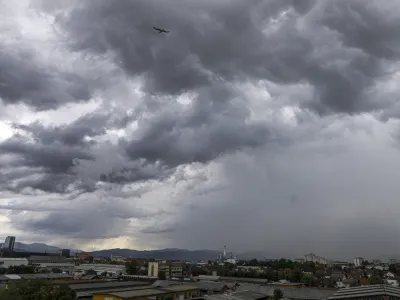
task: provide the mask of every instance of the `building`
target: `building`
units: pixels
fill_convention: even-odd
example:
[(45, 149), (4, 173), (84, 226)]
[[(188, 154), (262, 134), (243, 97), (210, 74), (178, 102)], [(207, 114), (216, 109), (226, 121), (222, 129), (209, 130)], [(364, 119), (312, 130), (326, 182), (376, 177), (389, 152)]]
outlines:
[(19, 266), (23, 265), (26, 266), (29, 264), (28, 259), (24, 258), (12, 258), (0, 257), (0, 268), (7, 268), (11, 266)]
[(158, 277), (158, 273), (159, 271), (158, 266), (158, 262), (149, 262), (148, 267), (148, 276), (151, 277)]
[(13, 236), (7, 236), (4, 244), (3, 245), (3, 250), (5, 250), (9, 252), (13, 252), (14, 251), (15, 239), (17, 239)]
[(353, 259), (355, 267), (359, 267), (363, 265), (364, 259), (365, 258), (360, 257), (356, 257), (355, 259), (354, 257), (354, 261)]
[(397, 260), (395, 259), (389, 259), (389, 263), (390, 265), (394, 265), (397, 264)]
[(372, 262), (374, 265), (378, 265), (382, 263), (380, 259), (373, 259)]
[(173, 263), (165, 263), (153, 262), (149, 262), (148, 269), (148, 276), (151, 277), (155, 277), (159, 275), (159, 272), (164, 272), (167, 278), (178, 276), (181, 276), (182, 274), (183, 269), (181, 264)]
[(75, 265), (74, 261), (71, 259), (66, 258), (61, 256), (30, 256), (28, 260), (30, 265), (32, 265), (38, 267), (39, 269), (46, 270), (51, 272), (55, 269), (62, 270), (60, 271), (68, 274), (72, 274), (74, 273)]
[(327, 263), (329, 262), (325, 259), (321, 257), (316, 255), (313, 253), (309, 253), (304, 256), (305, 260), (305, 262), (311, 262), (320, 264), (325, 265), (329, 264)]
[(140, 300), (147, 299), (162, 300), (181, 300), (193, 298), (200, 296), (200, 290), (195, 286), (183, 284), (181, 285), (175, 285), (167, 287), (161, 288), (155, 288), (135, 289), (122, 291), (118, 291), (102, 293), (97, 293), (93, 295), (93, 300)]
[(387, 285), (370, 285), (366, 286), (362, 286), (358, 287), (348, 288), (341, 289), (328, 298), (328, 300), (345, 300), (349, 299), (366, 300), (377, 300), (386, 299), (391, 300), (400, 299), (400, 288)]
[(70, 257), (70, 250), (68, 249), (62, 249), (61, 254), (61, 256), (68, 258)]
[(82, 264), (75, 267), (75, 276), (73, 277), (79, 277), (79, 275), (83, 276), (87, 271), (91, 270), (95, 271), (98, 275), (100, 275), (105, 272), (118, 276), (118, 275), (122, 275), (126, 274), (126, 269), (124, 265), (101, 264)]

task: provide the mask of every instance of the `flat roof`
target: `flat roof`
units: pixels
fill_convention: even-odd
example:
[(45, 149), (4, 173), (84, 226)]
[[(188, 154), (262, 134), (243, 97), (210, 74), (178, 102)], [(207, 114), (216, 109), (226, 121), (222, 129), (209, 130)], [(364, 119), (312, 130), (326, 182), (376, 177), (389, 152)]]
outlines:
[[(132, 290), (128, 291), (116, 292), (104, 293), (104, 294), (113, 296), (118, 297), (124, 299), (138, 297), (145, 297), (154, 296), (171, 293), (172, 292), (178, 292), (194, 290), (198, 290), (198, 288), (194, 286), (188, 285), (176, 285), (178, 286), (174, 286), (167, 288), (155, 288)], [(100, 293), (95, 293), (98, 294), (102, 294)]]
[(127, 298), (153, 296), (160, 295), (168, 293), (169, 292), (164, 290), (158, 289), (147, 289), (143, 290), (137, 290), (118, 292), (106, 293), (106, 294), (121, 298), (123, 299)]
[(197, 286), (193, 285), (187, 285), (184, 284), (180, 285), (175, 285), (167, 287), (168, 288), (163, 288), (164, 290), (175, 291), (186, 291), (200, 289)]
[(149, 284), (145, 282), (131, 281), (112, 281), (110, 282), (103, 282), (74, 284), (70, 284), (69, 287), (74, 290), (76, 291), (80, 290), (101, 289), (116, 287), (127, 287), (132, 286), (130, 287), (139, 286), (144, 286), (149, 285)]
[(338, 290), (335, 294), (328, 298), (329, 300), (340, 299), (356, 298), (376, 296), (385, 295), (396, 297), (400, 297), (400, 288), (389, 285), (367, 285), (369, 286), (364, 286), (349, 288), (345, 288)]
[(154, 287), (152, 286), (145, 286), (141, 287), (120, 287), (105, 289), (96, 290), (86, 291), (77, 291), (77, 296), (92, 296), (96, 294), (106, 294), (120, 292), (130, 291), (137, 290), (154, 289)]
[(236, 292), (221, 294), (207, 295), (206, 294), (205, 299), (216, 300), (255, 300), (268, 297), (268, 295), (252, 291), (238, 291), (240, 292)]

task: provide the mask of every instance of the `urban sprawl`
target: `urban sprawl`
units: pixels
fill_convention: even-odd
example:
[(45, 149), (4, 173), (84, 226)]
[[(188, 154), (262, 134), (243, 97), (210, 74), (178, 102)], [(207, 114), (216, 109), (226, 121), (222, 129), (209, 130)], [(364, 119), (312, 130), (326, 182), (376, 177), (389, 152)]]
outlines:
[(400, 263), (393, 259), (388, 261), (368, 260), (358, 257), (351, 262), (332, 261), (312, 253), (297, 259), (286, 259), (240, 260), (231, 253), (227, 254), (226, 246), (214, 260), (202, 261), (170, 261), (154, 258), (148, 259), (137, 257), (124, 257), (118, 256), (100, 257), (87, 252), (72, 253), (69, 249), (63, 249), (59, 253), (18, 251), (14, 249), (15, 237), (8, 236), (1, 249), (0, 266), (0, 298), (7, 293), (11, 296), (13, 289), (29, 288), (41, 286), (37, 293), (51, 292), (53, 296), (45, 299), (78, 299), (111, 300), (133, 299), (138, 300), (181, 300), (188, 299), (211, 300), (243, 300), (280, 299), (328, 300), (351, 299), (382, 299), (389, 300), (400, 299)]

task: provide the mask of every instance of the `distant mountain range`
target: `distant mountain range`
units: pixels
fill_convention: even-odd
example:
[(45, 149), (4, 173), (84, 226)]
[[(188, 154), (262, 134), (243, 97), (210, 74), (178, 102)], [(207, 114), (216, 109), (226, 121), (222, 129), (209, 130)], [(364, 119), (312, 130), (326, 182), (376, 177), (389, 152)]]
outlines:
[[(93, 251), (93, 256), (110, 257), (111, 255), (116, 256), (141, 258), (150, 259), (150, 258), (168, 260), (183, 260), (187, 261), (196, 260), (215, 260), (218, 255), (222, 253), (221, 251), (209, 250), (200, 250), (174, 249), (166, 248), (168, 249), (154, 250), (146, 250), (142, 251), (138, 250), (124, 249), (116, 248), (114, 249), (109, 249), (97, 251)], [(257, 259), (265, 259), (265, 254), (261, 252), (248, 252), (246, 253), (237, 254), (239, 259), (248, 260), (256, 258)], [(228, 252), (228, 256), (230, 255)]]
[[(110, 257), (111, 255), (116, 256), (142, 258), (148, 259), (152, 258), (156, 259), (173, 260), (184, 260), (188, 261), (193, 260), (215, 260), (222, 251), (206, 250), (192, 250), (172, 248), (157, 250), (146, 250), (142, 251), (138, 250), (114, 248), (116, 249), (106, 249), (92, 252), (95, 257)], [(60, 253), (61, 248), (54, 246), (47, 245), (43, 243), (37, 243), (27, 244), (19, 242), (15, 242), (14, 251), (21, 252)], [(238, 255), (240, 259), (262, 259), (265, 257), (263, 253), (259, 252), (251, 252), (243, 253)], [(71, 253), (84, 252), (80, 250), (71, 249)], [(2, 247), (2, 243), (0, 243), (0, 247)]]
[[(137, 250), (116, 248), (114, 249), (106, 249), (92, 252), (94, 256), (110, 257), (111, 255), (116, 256), (142, 258), (148, 259), (152, 258), (156, 259), (173, 260), (183, 260), (187, 261), (196, 260), (215, 260), (218, 255), (222, 253), (221, 251), (207, 250), (192, 250), (172, 248), (157, 250), (143, 250), (145, 251)], [(54, 246), (47, 245), (43, 243), (37, 243), (27, 244), (19, 242), (15, 242), (15, 251), (21, 252), (60, 253), (61, 248)], [(238, 258), (242, 260), (259, 259), (263, 259), (267, 258), (270, 259), (284, 257), (288, 257), (283, 254), (267, 254), (264, 252), (246, 252), (244, 253), (239, 253)], [(387, 262), (391, 258), (395, 258), (400, 261), (399, 255), (382, 255), (381, 258), (383, 262)], [(70, 249), (72, 254), (84, 251), (74, 249)], [(2, 243), (0, 243), (0, 247), (2, 247)]]
[[(60, 253), (60, 251), (64, 248), (60, 248), (55, 246), (50, 246), (43, 243), (37, 243), (27, 244), (19, 242), (15, 242), (14, 247), (14, 251), (19, 252), (30, 252), (45, 253), (43, 252), (50, 253)], [(71, 249), (71, 253), (82, 252), (79, 250)], [(2, 248), (3, 244), (4, 243), (0, 243), (0, 248)]]

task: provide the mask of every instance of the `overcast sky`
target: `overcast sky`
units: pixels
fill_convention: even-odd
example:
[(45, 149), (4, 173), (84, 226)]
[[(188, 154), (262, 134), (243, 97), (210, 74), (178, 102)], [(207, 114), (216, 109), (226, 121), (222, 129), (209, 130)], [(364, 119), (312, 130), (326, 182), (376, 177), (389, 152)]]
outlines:
[[(326, 258), (351, 260), (354, 256), (375, 257), (400, 253), (400, 122), (399, 83), (400, 49), (400, 0), (317, 0), (217, 0), (89, 0), (81, 1), (47, 0), (0, 1), (0, 214), (0, 238), (14, 234), (20, 242), (38, 242), (87, 250), (116, 247), (138, 249), (176, 248), (199, 249), (222, 249), (225, 244), (233, 252), (264, 251), (267, 256), (299, 256), (312, 251)], [(169, 34), (158, 34), (152, 26), (169, 29)]]

